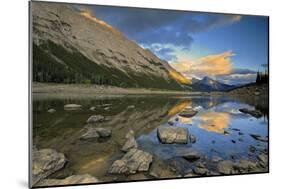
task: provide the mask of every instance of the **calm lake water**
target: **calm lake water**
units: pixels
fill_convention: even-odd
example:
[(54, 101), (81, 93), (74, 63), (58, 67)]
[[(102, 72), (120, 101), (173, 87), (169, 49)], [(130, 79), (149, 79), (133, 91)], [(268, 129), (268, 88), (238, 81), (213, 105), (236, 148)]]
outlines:
[[(268, 143), (258, 141), (251, 137), (250, 134), (258, 134), (262, 136), (268, 136), (268, 109), (267, 100), (242, 100), (225, 97), (206, 97), (194, 96), (190, 97), (157, 95), (151, 96), (113, 96), (81, 97), (49, 96), (42, 94), (33, 94), (33, 143), (38, 149), (47, 148), (51, 148), (64, 153), (68, 160), (68, 162), (64, 168), (51, 176), (51, 178), (63, 178), (69, 175), (88, 173), (104, 181), (123, 180), (131, 179), (124, 176), (109, 175), (107, 172), (113, 161), (123, 156), (123, 154), (120, 150), (125, 141), (124, 137), (130, 129), (134, 130), (139, 147), (139, 149), (151, 153), (155, 159), (160, 159), (167, 162), (175, 161), (178, 165), (178, 171), (181, 175), (192, 165), (186, 161), (178, 158), (183, 153), (187, 150), (194, 149), (204, 155), (205, 159), (210, 159), (214, 156), (218, 156), (224, 159), (256, 159), (255, 153), (248, 152), (251, 145), (257, 148), (268, 149)], [(157, 128), (160, 126), (168, 126), (168, 121), (173, 122), (175, 126), (187, 128), (189, 132), (196, 137), (196, 142), (187, 144), (161, 144), (157, 136)], [(85, 131), (86, 120), (92, 115), (97, 115), (99, 114), (105, 116), (109, 120), (104, 122), (96, 123), (97, 127), (111, 128), (112, 135), (108, 140), (90, 141), (82, 141), (78, 139)], [(199, 112), (192, 118), (177, 117), (177, 114), (187, 107), (191, 107)], [(265, 115), (260, 118), (255, 118), (250, 115), (239, 112), (239, 108), (258, 109)], [(82, 109), (73, 111), (68, 111), (64, 110), (64, 104), (74, 103), (82, 105)], [(57, 111), (51, 114), (46, 111), (52, 107)], [(105, 110), (103, 104), (111, 104), (110, 108)], [(97, 107), (95, 111), (89, 110), (93, 106)], [(127, 108), (132, 105), (136, 108)]]

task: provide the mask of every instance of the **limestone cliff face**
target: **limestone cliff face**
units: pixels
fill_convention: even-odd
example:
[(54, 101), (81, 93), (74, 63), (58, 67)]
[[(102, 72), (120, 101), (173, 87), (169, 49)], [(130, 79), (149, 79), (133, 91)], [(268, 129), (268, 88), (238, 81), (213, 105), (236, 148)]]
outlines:
[(33, 47), (33, 62), (34, 70), (33, 77), (35, 81), (51, 82), (78, 83), (88, 82), (98, 84), (105, 84), (126, 87), (166, 88), (169, 89), (181, 89), (183, 84), (190, 84), (190, 81), (184, 77), (170, 66), (167, 62), (160, 59), (148, 50), (142, 48), (136, 43), (128, 39), (119, 31), (103, 21), (98, 19), (87, 12), (80, 12), (70, 5), (54, 3), (32, 2), (32, 9)]

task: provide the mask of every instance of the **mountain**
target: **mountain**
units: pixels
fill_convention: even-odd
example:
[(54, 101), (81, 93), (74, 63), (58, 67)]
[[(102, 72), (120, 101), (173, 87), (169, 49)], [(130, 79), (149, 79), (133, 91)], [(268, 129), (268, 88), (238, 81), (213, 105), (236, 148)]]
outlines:
[(167, 62), (160, 59), (150, 51), (142, 48), (136, 43), (126, 38), (120, 31), (85, 11), (81, 11), (69, 5), (54, 3), (32, 2), (32, 39), (33, 43), (32, 47), (33, 51), (33, 81), (38, 82), (73, 83), (87, 83), (109, 85), (121, 87), (129, 87), (152, 88), (178, 90), (183, 89), (185, 84), (191, 84), (191, 81), (187, 79), (171, 67)]
[(192, 89), (195, 90), (208, 92), (213, 91), (225, 91), (230, 90), (236, 87), (233, 85), (228, 85), (217, 81), (207, 76), (200, 80), (196, 79), (193, 80), (192, 78)]

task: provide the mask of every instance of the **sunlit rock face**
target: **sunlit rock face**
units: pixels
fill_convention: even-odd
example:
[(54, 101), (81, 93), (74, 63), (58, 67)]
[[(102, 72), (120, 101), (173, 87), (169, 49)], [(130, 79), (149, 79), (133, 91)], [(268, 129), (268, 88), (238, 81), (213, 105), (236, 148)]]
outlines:
[(205, 112), (198, 115), (199, 119), (199, 123), (198, 127), (211, 132), (214, 132), (223, 134), (225, 129), (228, 127), (229, 119), (229, 115), (228, 113), (220, 112)]
[[(128, 87), (159, 88), (182, 90), (182, 84), (191, 84), (188, 80), (168, 64), (168, 62), (161, 60), (150, 51), (141, 47), (136, 43), (128, 39), (119, 31), (105, 22), (98, 19), (88, 11), (76, 9), (70, 5), (36, 2), (32, 2), (33, 49), (37, 51), (33, 61), (35, 66), (36, 72), (41, 72), (40, 67), (43, 58), (47, 57), (54, 67), (58, 67), (68, 72), (74, 71), (79, 73), (84, 79), (91, 80), (94, 74), (99, 74), (110, 84), (115, 86)], [(117, 77), (111, 77), (113, 73)], [(40, 55), (45, 57), (36, 57)], [(34, 79), (40, 79), (35, 76)]]

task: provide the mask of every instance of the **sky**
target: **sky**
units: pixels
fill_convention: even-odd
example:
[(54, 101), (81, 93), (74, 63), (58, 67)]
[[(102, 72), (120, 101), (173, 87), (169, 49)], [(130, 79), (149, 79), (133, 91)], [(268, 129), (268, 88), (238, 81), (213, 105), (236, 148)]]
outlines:
[(88, 11), (93, 16), (105, 22), (121, 31), (127, 38), (136, 42), (142, 47), (149, 49), (160, 58), (167, 61), (170, 65), (189, 79), (194, 78), (200, 79), (207, 76), (228, 84), (242, 84), (255, 81), (257, 71), (264, 71), (268, 63), (268, 18), (260, 16), (235, 15), (194, 12), (151, 9), (99, 6), (96, 5), (92, 6), (77, 6), (78, 10)]

